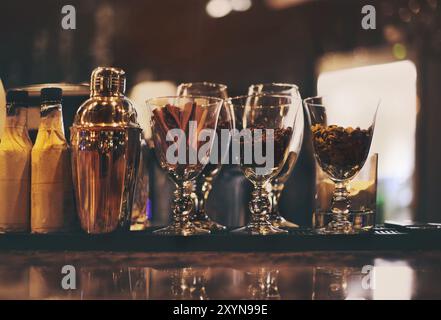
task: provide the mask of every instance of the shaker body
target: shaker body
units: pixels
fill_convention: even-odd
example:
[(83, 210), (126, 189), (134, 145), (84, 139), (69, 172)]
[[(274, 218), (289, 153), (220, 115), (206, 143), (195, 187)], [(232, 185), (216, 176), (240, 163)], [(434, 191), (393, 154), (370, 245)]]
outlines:
[(137, 128), (94, 128), (82, 129), (72, 128), (71, 134), (72, 148), (72, 162), (74, 183), (76, 194), (77, 208), (82, 228), (88, 233), (92, 234), (107, 233), (117, 230), (129, 230), (135, 182), (139, 164), (139, 159), (141, 135), (141, 130)]

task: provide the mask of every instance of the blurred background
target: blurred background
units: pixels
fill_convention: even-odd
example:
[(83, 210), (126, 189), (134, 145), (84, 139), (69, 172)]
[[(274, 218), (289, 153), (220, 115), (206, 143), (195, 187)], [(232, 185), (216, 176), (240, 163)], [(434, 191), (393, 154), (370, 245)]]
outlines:
[[(331, 91), (343, 95), (365, 90), (382, 98), (372, 152), (379, 152), (378, 219), (402, 220), (411, 218), (422, 221), (440, 221), (441, 148), (439, 126), (441, 119), (441, 89), (441, 0), (385, 0), (381, 1), (333, 0), (73, 0), (66, 1), (50, 0), (29, 1), (17, 0), (4, 2), (0, 5), (3, 14), (0, 23), (0, 78), (5, 88), (48, 82), (87, 83), (91, 71), (97, 66), (119, 66), (128, 74), (128, 91), (135, 102), (143, 125), (147, 125), (143, 100), (149, 96), (171, 94), (180, 82), (209, 81), (228, 84), (230, 96), (244, 94), (250, 84), (264, 82), (286, 82), (298, 84), (303, 97)], [(307, 135), (300, 156), (282, 199), (282, 214), (300, 224), (310, 225), (315, 192), (314, 185), (315, 165)], [(76, 30), (64, 30), (61, 26), (61, 9), (66, 3), (76, 8)], [(375, 8), (376, 29), (362, 29), (362, 7), (368, 4)], [(214, 195), (211, 206), (222, 200), (222, 195)]]

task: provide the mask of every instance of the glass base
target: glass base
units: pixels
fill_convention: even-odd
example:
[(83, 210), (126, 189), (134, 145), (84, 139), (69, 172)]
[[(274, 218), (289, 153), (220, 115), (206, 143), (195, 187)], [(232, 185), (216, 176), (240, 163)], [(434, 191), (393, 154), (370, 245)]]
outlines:
[(370, 231), (374, 228), (375, 224), (375, 215), (374, 211), (370, 210), (364, 211), (350, 211), (347, 222), (351, 225), (346, 227), (339, 227), (332, 224), (333, 215), (332, 212), (326, 211), (318, 211), (313, 214), (313, 227), (317, 233), (322, 234), (354, 234), (365, 233)]
[(210, 231), (204, 229), (198, 228), (192, 223), (188, 223), (184, 225), (171, 225), (161, 229), (159, 229), (153, 232), (154, 234), (158, 235), (179, 236), (205, 235), (210, 234)]
[(198, 217), (190, 221), (198, 228), (208, 230), (212, 232), (221, 232), (226, 230), (226, 227), (210, 219), (210, 218), (206, 216), (201, 218)]
[(269, 219), (268, 219), (272, 226), (279, 228), (286, 228), (290, 229), (293, 228), (298, 228), (300, 227), (296, 224), (287, 220), (281, 216), (279, 215), (270, 215)]
[(326, 227), (321, 229), (317, 229), (316, 232), (322, 234), (354, 234), (358, 233), (353, 227), (351, 222), (347, 221), (343, 221), (337, 222), (331, 221)]
[(273, 226), (268, 222), (269, 223), (259, 223), (261, 224), (250, 223), (246, 226), (238, 229), (233, 230), (232, 233), (236, 234), (249, 235), (277, 235), (288, 234), (288, 231), (281, 229), (278, 228)]

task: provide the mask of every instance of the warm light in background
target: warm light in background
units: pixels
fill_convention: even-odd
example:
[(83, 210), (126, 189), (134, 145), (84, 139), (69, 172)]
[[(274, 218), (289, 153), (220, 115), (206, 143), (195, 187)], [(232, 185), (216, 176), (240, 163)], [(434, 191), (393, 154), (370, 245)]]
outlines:
[(315, 1), (313, 0), (265, 0), (267, 6), (273, 9), (279, 10), (281, 9), (285, 9), (291, 7), (297, 6), (306, 2)]
[(137, 111), (138, 118), (138, 122), (143, 130), (144, 136), (146, 139), (150, 139), (152, 134), (150, 122), (151, 114), (146, 104), (146, 101), (151, 98), (165, 96), (171, 96), (176, 94), (177, 86), (173, 82), (169, 81), (144, 81), (135, 85), (131, 90), (128, 97), (132, 100)]
[(223, 17), (227, 15), (232, 11), (232, 7), (230, 1), (228, 0), (211, 0), (207, 3), (206, 10), (208, 14), (208, 15), (214, 18), (219, 18)]
[[(412, 178), (415, 166), (415, 135), (417, 110), (416, 71), (415, 65), (410, 61), (400, 61), (391, 63), (352, 68), (321, 73), (318, 79), (318, 92), (321, 96), (329, 93), (342, 99), (348, 99), (352, 96), (371, 94), (381, 98), (381, 104), (378, 114), (371, 152), (379, 153), (379, 184), (378, 189), (380, 201), (385, 207), (386, 219), (404, 220), (411, 218), (410, 206), (413, 198), (413, 189)], [(340, 113), (345, 114), (344, 107)]]
[(246, 11), (250, 9), (252, 5), (252, 1), (250, 0), (230, 0), (231, 2), (232, 9), (235, 11)]
[(252, 6), (252, 0), (210, 0), (206, 6), (206, 10), (208, 15), (213, 18), (221, 18), (226, 16), (233, 11), (237, 11), (241, 12), (249, 10)]

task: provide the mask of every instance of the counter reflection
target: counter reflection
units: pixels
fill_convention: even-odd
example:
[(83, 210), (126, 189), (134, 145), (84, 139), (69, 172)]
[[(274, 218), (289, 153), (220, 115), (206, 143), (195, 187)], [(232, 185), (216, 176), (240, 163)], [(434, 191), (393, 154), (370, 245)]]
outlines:
[[(236, 259), (239, 254), (232, 254), (230, 263), (223, 257), (208, 259), (206, 263), (172, 263), (171, 255), (164, 261), (159, 253), (150, 259), (116, 259), (112, 257), (100, 264), (99, 260), (94, 263), (78, 254), (75, 265), (75, 290), (66, 290), (61, 286), (64, 275), (60, 271), (69, 259), (29, 259), (18, 259), (0, 266), (0, 299), (73, 299), (77, 300), (102, 299), (153, 300), (163, 299), (174, 300), (206, 300), (239, 299), (257, 300), (304, 299), (322, 300), (335, 299), (410, 299), (429, 297), (441, 297), (441, 290), (432, 284), (439, 282), (438, 268), (433, 265), (418, 265), (418, 259), (354, 258), (343, 259), (339, 257), (334, 260), (329, 255), (311, 258), (311, 254), (307, 254), (307, 258), (297, 256), (292, 262), (289, 256), (271, 254), (271, 260), (264, 262), (263, 258), (257, 262), (250, 258), (238, 265)], [(373, 267), (371, 275), (363, 269), (365, 265)]]

